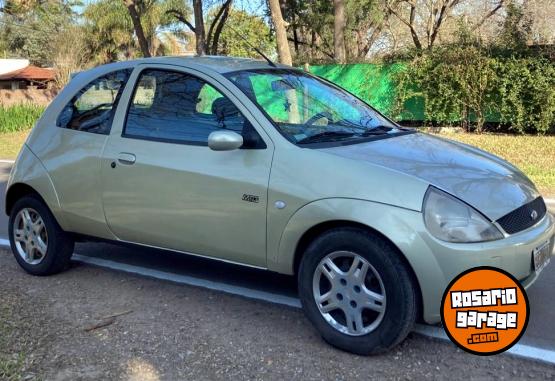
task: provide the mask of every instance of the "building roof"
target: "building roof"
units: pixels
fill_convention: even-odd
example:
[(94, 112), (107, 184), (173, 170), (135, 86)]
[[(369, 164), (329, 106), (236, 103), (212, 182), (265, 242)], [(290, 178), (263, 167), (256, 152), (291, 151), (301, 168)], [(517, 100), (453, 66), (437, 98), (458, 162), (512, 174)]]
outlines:
[(31, 80), (40, 81), (49, 81), (55, 79), (55, 71), (50, 68), (42, 68), (30, 65), (20, 69), (0, 75), (0, 80), (24, 80), (33, 81)]
[(30, 65), (30, 63), (28, 59), (0, 59), (0, 75), (1, 75), (22, 69)]

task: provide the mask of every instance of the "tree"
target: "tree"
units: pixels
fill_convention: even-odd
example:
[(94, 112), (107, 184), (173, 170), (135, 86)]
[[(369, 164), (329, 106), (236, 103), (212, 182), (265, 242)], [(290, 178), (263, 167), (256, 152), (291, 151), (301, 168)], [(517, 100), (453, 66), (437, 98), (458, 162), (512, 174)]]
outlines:
[(526, 49), (527, 43), (530, 39), (532, 32), (532, 20), (529, 19), (525, 13), (524, 7), (518, 5), (513, 2), (510, 2), (507, 7), (507, 13), (502, 25), (502, 29), (500, 35), (500, 44), (504, 49), (515, 52), (521, 51)]
[(284, 0), (281, 4), (281, 8), (282, 16), (290, 32), (288, 40), (293, 43), (296, 63), (325, 61), (334, 60), (333, 35), (333, 1), (327, 1)]
[(553, 19), (555, 16), (555, 0), (527, 0), (523, 2), (523, 10), (532, 22), (531, 29), (531, 38), (534, 43), (539, 44), (553, 44), (555, 41), (555, 23), (553, 23)]
[(52, 2), (41, 2), (37, 1), (21, 2), (8, 1), (4, 5), (0, 19), (0, 37), (4, 50), (4, 56), (26, 57), (34, 64), (41, 66), (52, 66), (54, 53), (56, 49), (55, 43), (56, 39), (51, 37), (58, 35), (74, 22), (75, 14), (71, 8), (74, 3), (64, 1)]
[(282, 14), (279, 2), (279, 0), (268, 0), (271, 16), (273, 23), (276, 35), (277, 47), (279, 59), (281, 63), (288, 65), (292, 65), (292, 60), (287, 34), (286, 28), (287, 24), (284, 20)]
[(346, 57), (345, 36), (344, 34), (346, 25), (345, 14), (345, 7), (344, 0), (334, 0), (334, 53), (336, 62), (341, 63), (346, 63)]
[(194, 31), (196, 38), (196, 47), (198, 55), (204, 55), (207, 51), (205, 30), (204, 27), (204, 22), (203, 11), (202, 0), (193, 0), (193, 7), (195, 24)]
[[(258, 53), (242, 40), (244, 37), (250, 44), (256, 47), (268, 56), (275, 52), (275, 41), (269, 27), (261, 17), (250, 14), (244, 11), (231, 8), (229, 15), (228, 20), (221, 32), (217, 47), (213, 47), (212, 51), (224, 55), (245, 57), (260, 58)], [(227, 26), (232, 25), (233, 30)], [(239, 33), (242, 38), (238, 38)]]
[(127, 10), (122, 1), (118, 0), (101, 0), (90, 4), (86, 7), (83, 13), (83, 27), (85, 31), (87, 49), (91, 55), (90, 59), (92, 64), (101, 64), (114, 61), (118, 59), (129, 58), (135, 55), (135, 41), (133, 35), (133, 25)]
[(230, 11), (232, 4), (232, 0), (228, 0), (217, 10), (214, 20), (210, 24), (208, 35), (208, 39), (211, 43), (210, 53), (215, 55), (218, 54), (218, 47), (220, 36), (222, 32), (224, 26), (229, 17)]
[(167, 13), (172, 16), (180, 22), (184, 23), (195, 35), (196, 41), (196, 50), (198, 55), (211, 54), (217, 54), (217, 49), (219, 41), (220, 35), (228, 17), (232, 4), (232, 0), (225, 0), (214, 14), (214, 16), (210, 21), (207, 35), (206, 29), (203, 4), (201, 0), (193, 0), (194, 26), (188, 19), (187, 15), (178, 9), (168, 9)]
[[(380, 37), (391, 14), (385, 8), (383, 0), (342, 0), (336, 1), (284, 0), (282, 4), (282, 14), (288, 24), (289, 38), (295, 53), (295, 59), (296, 63), (313, 62), (350, 62), (364, 60), (372, 47)], [(343, 33), (343, 37), (335, 35)]]
[[(414, 46), (417, 50), (432, 49), (436, 42), (440, 32), (443, 28), (447, 20), (451, 17), (454, 10), (458, 7), (462, 7), (466, 0), (384, 0), (388, 11), (396, 16), (409, 30)], [(485, 13), (475, 27), (479, 27), (487, 20), (499, 11), (503, 6), (506, 0), (497, 0), (492, 9)]]
[[(187, 15), (191, 12), (181, 0), (134, 0), (134, 8), (140, 20), (133, 22), (127, 6), (120, 0), (99, 0), (88, 5), (83, 14), (83, 25), (86, 31), (87, 41), (94, 63), (103, 63), (113, 61), (117, 59), (126, 59), (137, 56), (148, 56), (164, 54), (166, 50), (165, 41), (175, 46), (176, 38), (169, 38), (169, 33), (180, 39), (184, 36), (168, 31), (161, 32), (160, 29), (166, 29), (174, 24), (175, 18), (167, 14), (168, 9), (179, 9), (182, 15)], [(144, 37), (139, 37), (136, 27), (137, 22), (140, 22), (140, 28)], [(147, 55), (145, 49), (149, 50)]]
[(133, 25), (139, 44), (142, 53), (144, 57), (150, 57), (151, 55), (149, 48), (149, 44), (148, 43), (142, 26), (140, 17), (135, 4), (135, 0), (122, 0), (127, 8), (132, 21)]
[(61, 88), (71, 79), (71, 74), (85, 69), (90, 63), (90, 56), (87, 50), (85, 30), (81, 25), (70, 25), (53, 37), (54, 41), (52, 54), (53, 64), (56, 74), (56, 87)]
[(347, 20), (347, 29), (348, 33), (346, 38), (347, 54), (348, 59), (357, 61), (366, 59), (370, 50), (382, 36), (384, 30), (388, 24), (392, 14), (383, 4), (383, 2), (374, 0), (367, 0), (365, 1), (347, 2), (346, 6)]

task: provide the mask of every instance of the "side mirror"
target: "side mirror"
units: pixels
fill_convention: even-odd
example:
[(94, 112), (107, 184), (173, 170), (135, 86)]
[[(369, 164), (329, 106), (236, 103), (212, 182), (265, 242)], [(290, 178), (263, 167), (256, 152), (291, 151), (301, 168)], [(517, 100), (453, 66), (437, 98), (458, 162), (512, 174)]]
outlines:
[(227, 151), (234, 150), (240, 148), (243, 144), (243, 137), (239, 134), (235, 132), (226, 130), (212, 132), (208, 137), (208, 144), (209, 148), (215, 151)]

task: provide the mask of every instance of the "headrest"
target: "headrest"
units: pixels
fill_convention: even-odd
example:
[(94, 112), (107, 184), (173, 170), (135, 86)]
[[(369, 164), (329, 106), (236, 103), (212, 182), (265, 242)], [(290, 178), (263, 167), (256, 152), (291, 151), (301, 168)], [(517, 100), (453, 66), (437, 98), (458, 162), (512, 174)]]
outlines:
[(178, 113), (191, 113), (195, 111), (198, 101), (198, 94), (202, 85), (199, 81), (193, 78), (177, 75), (168, 75), (157, 85), (155, 99), (153, 107), (168, 107)]
[(237, 108), (228, 98), (224, 97), (220, 97), (213, 102), (212, 107), (212, 113), (216, 116), (218, 121), (222, 121), (227, 118), (231, 118), (235, 117), (239, 114), (239, 110)]

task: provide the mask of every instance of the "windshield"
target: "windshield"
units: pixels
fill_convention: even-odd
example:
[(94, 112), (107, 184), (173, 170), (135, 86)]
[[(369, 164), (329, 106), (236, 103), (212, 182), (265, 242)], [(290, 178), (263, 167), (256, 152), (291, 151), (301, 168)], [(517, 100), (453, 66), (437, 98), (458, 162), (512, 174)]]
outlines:
[(291, 141), (299, 144), (358, 139), (375, 135), (381, 135), (401, 132), (395, 125), (362, 101), (345, 91), (315, 77), (300, 71), (283, 69), (266, 69), (262, 70), (248, 70), (230, 73), (226, 76), (232, 81), (253, 101), (265, 112), (283, 134)]

